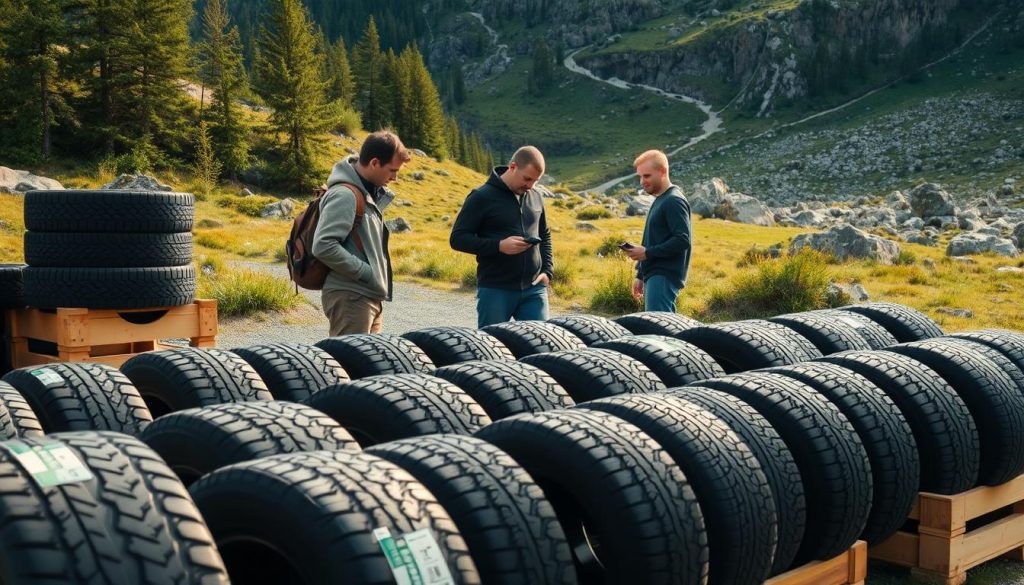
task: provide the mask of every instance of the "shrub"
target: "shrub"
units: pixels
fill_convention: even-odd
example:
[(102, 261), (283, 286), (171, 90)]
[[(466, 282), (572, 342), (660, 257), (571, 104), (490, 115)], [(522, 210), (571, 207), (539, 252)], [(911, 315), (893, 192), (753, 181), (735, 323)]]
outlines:
[(229, 208), (248, 216), (255, 217), (260, 217), (260, 214), (264, 207), (278, 201), (276, 198), (269, 196), (260, 196), (256, 195), (244, 197), (230, 195), (221, 197), (216, 200), (216, 206), (223, 208)]
[(619, 245), (622, 243), (627, 241), (626, 236), (620, 233), (616, 233), (603, 238), (596, 250), (597, 255), (605, 257), (613, 257), (617, 255), (621, 257)]
[(580, 272), (578, 264), (573, 260), (566, 258), (556, 258), (554, 264), (552, 284), (560, 284), (568, 286), (574, 285)]
[(606, 208), (598, 206), (589, 206), (576, 213), (576, 219), (581, 220), (592, 220), (608, 218), (612, 217), (612, 213)]
[(793, 256), (784, 259), (766, 260), (757, 265), (752, 271), (741, 274), (734, 278), (733, 287), (726, 290), (720, 289), (712, 291), (708, 303), (705, 318), (712, 319), (724, 318), (737, 319), (761, 318), (786, 313), (806, 311), (830, 306), (828, 291), (830, 282), (827, 257), (816, 251), (806, 249)]
[(913, 265), (917, 263), (917, 259), (916, 255), (912, 252), (908, 250), (901, 250), (898, 256), (895, 261), (895, 265)]
[(245, 270), (235, 271), (222, 271), (200, 278), (198, 295), (202, 297), (216, 299), (218, 303), (218, 313), (223, 316), (244, 316), (265, 311), (281, 311), (295, 306), (301, 299), (295, 292), (290, 282), (266, 272)]
[(737, 267), (740, 268), (747, 266), (756, 265), (767, 260), (780, 258), (782, 254), (782, 246), (777, 244), (766, 248), (761, 248), (755, 245), (745, 251), (737, 263)]
[(635, 299), (632, 295), (632, 284), (635, 277), (635, 273), (630, 264), (624, 262), (610, 272), (609, 276), (597, 286), (589, 304), (590, 310), (608, 314), (622, 314), (635, 312), (642, 309), (642, 302)]
[(347, 135), (352, 136), (361, 128), (361, 120), (360, 115), (357, 111), (344, 107), (338, 115), (337, 122), (334, 129), (342, 132)]

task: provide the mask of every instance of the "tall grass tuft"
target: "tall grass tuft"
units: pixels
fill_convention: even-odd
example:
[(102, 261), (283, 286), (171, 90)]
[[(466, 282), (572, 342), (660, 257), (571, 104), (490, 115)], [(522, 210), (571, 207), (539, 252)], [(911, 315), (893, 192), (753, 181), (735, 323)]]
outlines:
[(632, 284), (635, 277), (635, 272), (630, 263), (623, 262), (607, 273), (608, 277), (600, 282), (590, 300), (589, 307), (592, 311), (609, 314), (625, 314), (642, 310), (642, 302), (632, 298)]
[(222, 269), (200, 277), (198, 295), (203, 298), (215, 298), (218, 303), (218, 313), (223, 316), (245, 316), (264, 311), (279, 311), (295, 307), (300, 301), (300, 297), (295, 292), (291, 283), (266, 272), (246, 270), (226, 270)]
[(833, 304), (828, 293), (830, 278), (827, 256), (808, 248), (791, 257), (761, 261), (751, 270), (735, 276), (731, 289), (713, 290), (707, 304), (706, 314), (701, 316), (707, 320), (763, 318), (784, 313), (805, 311), (827, 307)]

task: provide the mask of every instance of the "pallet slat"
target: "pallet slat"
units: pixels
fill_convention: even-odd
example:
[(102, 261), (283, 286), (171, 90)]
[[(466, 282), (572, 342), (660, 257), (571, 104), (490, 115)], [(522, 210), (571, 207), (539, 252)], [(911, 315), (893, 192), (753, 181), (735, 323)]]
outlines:
[(764, 585), (863, 585), (867, 570), (867, 544), (863, 541), (858, 541), (849, 550), (834, 558), (826, 561), (816, 561), (796, 568), (765, 581)]

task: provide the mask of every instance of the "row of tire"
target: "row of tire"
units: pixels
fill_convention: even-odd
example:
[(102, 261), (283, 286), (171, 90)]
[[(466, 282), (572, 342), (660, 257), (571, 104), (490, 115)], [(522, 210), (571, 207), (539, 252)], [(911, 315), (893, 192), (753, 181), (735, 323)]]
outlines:
[[(327, 338), (314, 346), (274, 344), (232, 350), (178, 350), (140, 354), (117, 370), (94, 364), (62, 364), (10, 372), (0, 384), (2, 432), (27, 444), (56, 439), (98, 472), (79, 499), (53, 497), (70, 486), (33, 491), (5, 449), (0, 449), (0, 476), (22, 477), (17, 489), (0, 492), (0, 508), (15, 501), (41, 518), (72, 515), (134, 560), (140, 553), (129, 546), (136, 533), (88, 526), (97, 505), (129, 510), (176, 510), (173, 520), (154, 514), (145, 529), (175, 542), (176, 522), (187, 516), (190, 528), (174, 562), (196, 581), (224, 570), (237, 582), (390, 582), (410, 567), (394, 565), (379, 529), (397, 532), (396, 542), (420, 543), (423, 529), (433, 537), (434, 560), (417, 566), (461, 583), (557, 583), (590, 582), (755, 583), (810, 559), (834, 557), (860, 538), (880, 542), (901, 526), (919, 490), (953, 493), (981, 484), (995, 485), (1024, 471), (1024, 337), (1004, 330), (946, 336), (925, 316), (904, 307), (875, 303), (837, 312), (811, 312), (761, 321), (704, 325), (677, 315), (642, 313), (611, 320), (582, 315), (541, 322), (508, 323), (483, 329), (433, 328), (399, 336), (373, 335)], [(59, 539), (17, 541), (32, 525), (13, 522), (0, 551), (18, 550), (15, 575), (29, 575), (43, 558), (61, 554)], [(139, 488), (129, 498), (118, 491), (125, 480)], [(79, 429), (105, 429), (126, 433), (56, 433)], [(216, 568), (214, 541), (225, 564)], [(76, 508), (90, 502), (92, 516)], [(152, 582), (135, 574), (126, 582)]]
[(0, 284), (17, 283), (0, 301), (0, 307), (79, 307), (99, 309), (125, 309), (184, 305), (193, 301), (196, 285), (192, 233), (194, 210), (194, 195), (187, 193), (121, 190), (41, 190), (26, 192), (24, 216), (27, 231), (24, 236), (25, 265), (7, 265), (0, 269)]

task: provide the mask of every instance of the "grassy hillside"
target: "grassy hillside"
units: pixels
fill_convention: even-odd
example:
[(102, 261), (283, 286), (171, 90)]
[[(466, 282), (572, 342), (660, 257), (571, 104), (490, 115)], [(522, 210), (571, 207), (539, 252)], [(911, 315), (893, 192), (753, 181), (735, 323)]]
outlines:
[[(1017, 308), (1024, 281), (1022, 273), (995, 272), (1001, 266), (1024, 266), (1020, 260), (981, 256), (967, 263), (943, 257), (944, 246), (934, 248), (905, 244), (904, 266), (885, 266), (866, 261), (828, 265), (829, 276), (842, 283), (861, 283), (876, 300), (889, 300), (917, 307), (936, 319), (945, 329), (960, 330), (996, 326), (1024, 330), (1024, 317)], [(452, 222), (467, 192), (482, 182), (484, 176), (451, 163), (416, 157), (392, 185), (399, 198), (386, 214), (387, 218), (404, 217), (411, 223), (414, 231), (392, 236), (392, 255), (397, 277), (443, 288), (472, 290), (475, 271), (474, 258), (450, 250), (447, 241)], [(599, 203), (571, 195), (564, 200), (547, 201), (554, 240), (557, 269), (552, 300), (557, 307), (589, 310), (597, 292), (610, 289), (622, 301), (631, 266), (614, 248), (623, 239), (638, 241), (643, 227), (643, 218), (612, 218), (592, 220), (595, 232), (578, 231), (576, 214)], [(749, 249), (785, 242), (805, 230), (793, 228), (761, 228), (715, 220), (697, 220), (694, 225), (695, 249), (690, 283), (679, 300), (682, 312), (708, 320), (727, 318), (731, 315), (708, 311), (708, 300), (717, 292), (730, 291), (736, 278), (756, 272), (756, 266), (740, 265)], [(236, 195), (239, 187), (228, 185), (197, 203), (196, 255), (220, 261), (242, 260), (265, 262), (280, 261), (290, 222), (256, 218), (239, 211), (245, 201)], [(0, 262), (21, 262), (22, 198), (4, 195), (0, 201)], [(55, 175), (68, 186), (88, 187), (100, 184), (105, 177), (82, 171)], [(339, 140), (328, 155), (339, 158), (358, 144), (359, 138)], [(159, 176), (177, 189), (189, 188), (188, 176), (168, 174)], [(938, 312), (943, 307), (972, 309), (974, 318), (956, 318)], [(413, 173), (423, 173), (423, 180), (413, 180)], [(211, 220), (223, 226), (210, 228)], [(619, 312), (631, 309), (626, 303)]]

